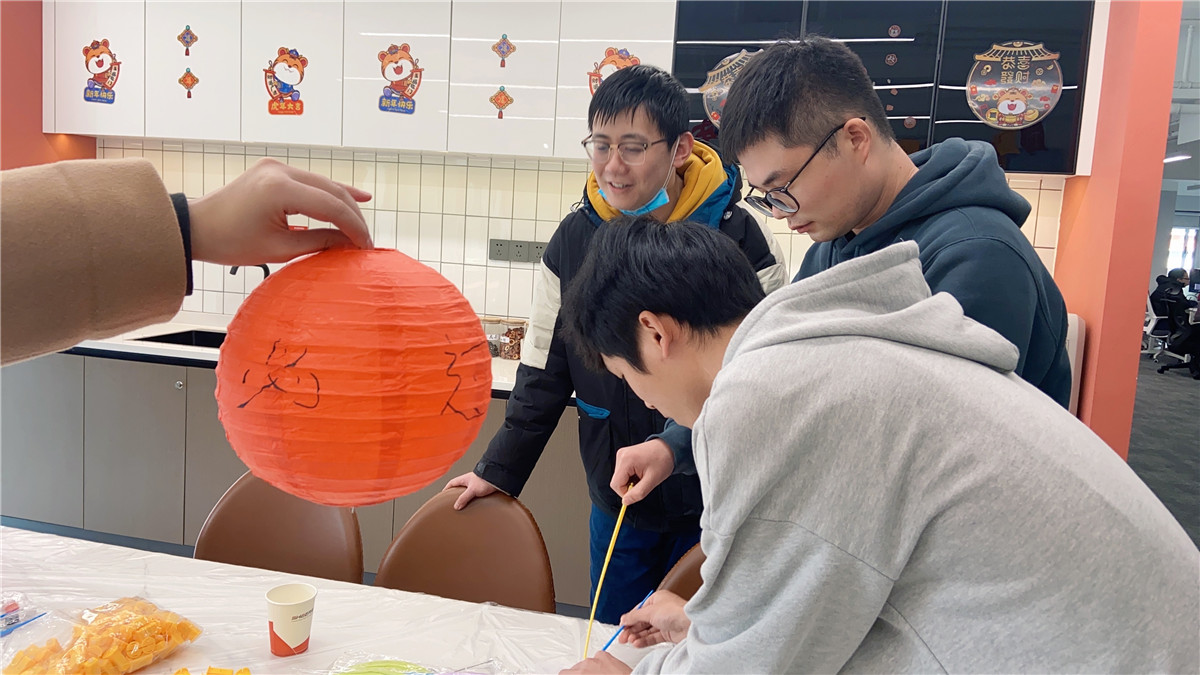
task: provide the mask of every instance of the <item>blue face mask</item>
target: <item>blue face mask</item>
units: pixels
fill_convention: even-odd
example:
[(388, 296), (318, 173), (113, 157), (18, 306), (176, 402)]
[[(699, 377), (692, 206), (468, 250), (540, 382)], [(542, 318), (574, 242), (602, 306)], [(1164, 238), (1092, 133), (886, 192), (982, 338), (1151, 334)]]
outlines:
[[(617, 209), (622, 213), (628, 216), (638, 216), (650, 213), (668, 204), (670, 200), (666, 188), (674, 168), (672, 164), (669, 168), (668, 173), (663, 185), (653, 198), (643, 206), (633, 210)], [(599, 189), (599, 193), (603, 199), (611, 204), (604, 192), (603, 189)], [(673, 157), (678, 144), (678, 140), (672, 147), (671, 156)]]

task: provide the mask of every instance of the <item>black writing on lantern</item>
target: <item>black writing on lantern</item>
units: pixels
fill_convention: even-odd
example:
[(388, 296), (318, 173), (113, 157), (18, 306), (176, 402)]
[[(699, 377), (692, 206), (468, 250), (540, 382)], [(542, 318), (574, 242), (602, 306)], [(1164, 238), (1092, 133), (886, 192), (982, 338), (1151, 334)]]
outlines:
[[(455, 403), (455, 399), (463, 383), (463, 376), (452, 372), (460, 359), (479, 349), (488, 350), (487, 341), (482, 341), (461, 352), (445, 351), (445, 355), (450, 357), (450, 361), (444, 373), (447, 377), (455, 380), (455, 385), (442, 409), (440, 414), (454, 413), (469, 421), (485, 415), (486, 410), (477, 406), (466, 409), (460, 409)], [(446, 338), (449, 343), (451, 338), (447, 334)]]
[[(275, 340), (265, 362), (268, 369), (265, 375), (266, 381), (255, 394), (237, 407), (244, 408), (262, 394), (267, 393), (269, 397), (291, 399), (292, 404), (307, 409), (315, 409), (320, 403), (320, 382), (315, 373), (298, 367), (300, 362), (308, 353), (307, 347), (292, 359), (293, 350), (280, 346), (281, 340)], [(241, 382), (246, 385), (250, 377), (251, 369), (246, 369)]]

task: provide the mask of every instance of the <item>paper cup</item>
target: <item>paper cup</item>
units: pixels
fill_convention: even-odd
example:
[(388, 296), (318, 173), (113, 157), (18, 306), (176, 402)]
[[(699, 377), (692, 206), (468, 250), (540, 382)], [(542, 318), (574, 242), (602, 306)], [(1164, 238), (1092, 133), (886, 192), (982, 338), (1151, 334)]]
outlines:
[(314, 607), (317, 590), (314, 586), (304, 583), (294, 583), (274, 587), (267, 592), (270, 647), (272, 654), (279, 656), (290, 656), (305, 652), (308, 648)]

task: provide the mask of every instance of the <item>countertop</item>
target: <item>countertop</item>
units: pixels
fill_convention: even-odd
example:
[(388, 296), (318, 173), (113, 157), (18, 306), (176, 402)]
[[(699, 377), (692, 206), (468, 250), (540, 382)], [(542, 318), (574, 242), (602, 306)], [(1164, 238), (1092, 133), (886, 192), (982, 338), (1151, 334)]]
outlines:
[[(170, 322), (152, 325), (111, 338), (100, 340), (89, 340), (82, 342), (66, 352), (71, 354), (194, 367), (216, 368), (219, 350), (215, 348), (142, 341), (145, 338), (192, 330), (216, 332), (225, 332), (226, 326), (215, 323), (206, 316), (191, 316), (186, 312), (182, 312)], [(517, 368), (520, 361), (492, 358), (493, 381), (492, 390), (494, 398), (507, 398), (514, 386)]]

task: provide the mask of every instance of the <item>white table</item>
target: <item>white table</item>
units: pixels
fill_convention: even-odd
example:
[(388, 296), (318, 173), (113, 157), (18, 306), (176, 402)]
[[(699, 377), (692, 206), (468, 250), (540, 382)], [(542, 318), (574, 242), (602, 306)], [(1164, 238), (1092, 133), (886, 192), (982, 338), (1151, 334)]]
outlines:
[[(79, 610), (127, 596), (141, 596), (200, 625), (205, 631), (196, 642), (138, 673), (172, 673), (185, 666), (193, 673), (203, 673), (208, 666), (249, 669), (256, 675), (327, 673), (332, 663), (347, 652), (360, 651), (431, 666), (463, 668), (491, 660), (507, 672), (556, 672), (577, 662), (582, 655), (586, 621), (568, 617), (444, 599), (438, 597), (197, 560), (4, 527), (0, 529), (0, 576), (4, 592), (21, 591), (43, 609)], [(268, 645), (265, 594), (270, 587), (294, 581), (309, 582), (318, 588), (310, 648), (305, 654), (284, 658), (271, 656)], [(645, 652), (616, 644), (609, 651), (630, 665), (636, 664)], [(616, 628), (597, 623), (592, 636), (591, 652), (601, 648)], [(36, 623), (12, 633), (7, 640), (18, 638)]]

